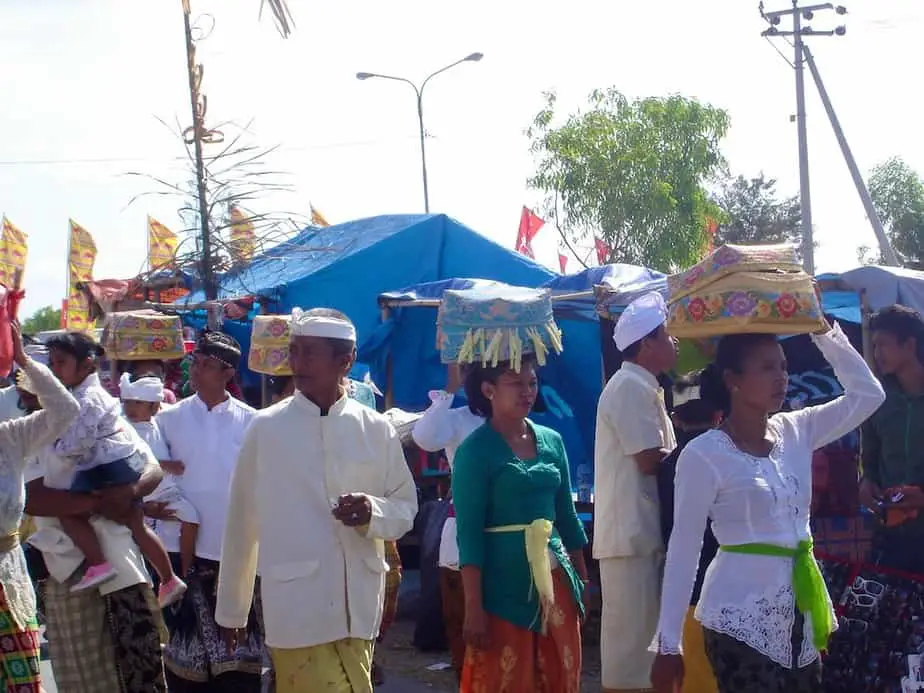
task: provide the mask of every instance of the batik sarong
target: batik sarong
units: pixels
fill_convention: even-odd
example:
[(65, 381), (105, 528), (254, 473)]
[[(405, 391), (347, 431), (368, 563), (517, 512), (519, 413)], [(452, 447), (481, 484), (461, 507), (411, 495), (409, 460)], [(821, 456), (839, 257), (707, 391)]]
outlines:
[(274, 666), (276, 691), (280, 693), (312, 693), (316, 691), (328, 693), (372, 693), (371, 671), (373, 650), (373, 641), (348, 638), (334, 642), (310, 647), (290, 649), (270, 648)]
[(40, 664), (40, 646), (38, 626), (34, 617), (21, 628), (17, 625), (16, 620), (10, 610), (1, 584), (0, 587), (0, 693), (41, 693)]
[(79, 577), (79, 572), (65, 584), (50, 578), (45, 584), (45, 610), (50, 656), (58, 689), (70, 693), (166, 693), (161, 645), (165, 633), (154, 593), (148, 584), (135, 585), (102, 597), (96, 589), (71, 593), (71, 586)]
[(385, 558), (389, 566), (386, 576), (384, 599), (383, 614), (377, 641), (381, 642), (395, 618), (397, 612), (399, 591), (402, 578), (402, 565), (396, 542), (388, 540), (385, 544)]
[(258, 581), (242, 647), (230, 653), (225, 646), (219, 627), (214, 619), (217, 597), (218, 562), (197, 558), (186, 579), (188, 589), (182, 600), (163, 612), (170, 635), (164, 656), (167, 669), (176, 678), (191, 682), (209, 682), (221, 677), (248, 680), (251, 676), (255, 683), (254, 691), (259, 691), (264, 658), (264, 640)]
[(464, 591), (461, 572), (447, 568), (440, 568), (440, 585), (444, 626), (453, 666), (457, 676), (460, 678), (465, 657), (465, 644), (463, 638), (464, 617), (465, 609)]
[(579, 693), (581, 684), (581, 666), (582, 662), (580, 614), (567, 578), (560, 568), (553, 572), (555, 604), (549, 609), (547, 631), (545, 635), (520, 627), (488, 613), (488, 633), (490, 648), (486, 650), (466, 649), (459, 693), (532, 693), (545, 690), (550, 693)]

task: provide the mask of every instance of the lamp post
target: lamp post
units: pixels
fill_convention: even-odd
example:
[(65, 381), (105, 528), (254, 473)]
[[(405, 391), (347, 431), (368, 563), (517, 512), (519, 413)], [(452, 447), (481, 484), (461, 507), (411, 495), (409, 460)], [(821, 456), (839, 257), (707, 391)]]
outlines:
[(362, 81), (374, 78), (402, 82), (411, 86), (416, 94), (419, 127), (421, 162), (424, 198), (425, 213), (429, 214), (430, 210), (429, 204), (428, 181), (425, 147), (425, 132), (423, 116), (423, 104), (422, 100), (424, 89), (429, 81), (435, 76), (445, 72), (456, 66), (466, 62), (479, 62), (483, 57), (483, 53), (475, 52), (432, 73), (423, 80), (419, 87), (412, 81), (406, 78), (376, 73), (360, 72), (356, 74), (356, 78)]

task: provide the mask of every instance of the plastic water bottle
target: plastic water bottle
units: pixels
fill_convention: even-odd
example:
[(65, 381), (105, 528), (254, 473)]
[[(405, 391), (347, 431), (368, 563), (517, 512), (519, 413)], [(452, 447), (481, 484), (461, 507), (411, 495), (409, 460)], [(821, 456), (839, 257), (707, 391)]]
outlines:
[(592, 478), (593, 474), (592, 469), (589, 464), (579, 464), (577, 470), (577, 503), (590, 503), (592, 500), (592, 487), (593, 489)]

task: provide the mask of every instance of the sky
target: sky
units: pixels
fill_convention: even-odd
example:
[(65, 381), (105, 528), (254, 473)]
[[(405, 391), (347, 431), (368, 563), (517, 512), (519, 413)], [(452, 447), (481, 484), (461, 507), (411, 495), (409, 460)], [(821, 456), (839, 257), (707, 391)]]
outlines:
[[(292, 210), (307, 215), (311, 203), (332, 223), (381, 214), (423, 212), (415, 97), (409, 85), (378, 80), (357, 81), (359, 70), (417, 79), (478, 50), (483, 61), (463, 64), (430, 81), (424, 96), (431, 211), (446, 213), (509, 248), (514, 245), (521, 206), (538, 204), (540, 196), (525, 185), (533, 164), (524, 130), (542, 105), (542, 92), (557, 90), (562, 116), (581, 107), (591, 89), (614, 86), (631, 98), (679, 93), (729, 110), (732, 126), (722, 146), (733, 173), (776, 177), (780, 194), (796, 194), (798, 183), (793, 70), (760, 32), (765, 28), (754, 3), (743, 0), (573, 0), (567, 4), (548, 0), (472, 0), (462, 4), (415, 0), (328, 2), (289, 0), (297, 27), (289, 39), (281, 38), (268, 15), (258, 22), (259, 0), (190, 0), (200, 25), (211, 33), (198, 45), (210, 122), (250, 123), (244, 141), (260, 147), (278, 147), (268, 162), (294, 190), (254, 202), (254, 211)], [(99, 249), (95, 278), (131, 277), (143, 267), (146, 253), (145, 219), (148, 214), (179, 230), (179, 199), (153, 195), (159, 186), (134, 172), (184, 182), (182, 143), (164, 123), (189, 122), (181, 1), (131, 3), (115, 0), (0, 0), (0, 211), (30, 236), (24, 316), (43, 305), (59, 305), (65, 293), (67, 220), (73, 218), (93, 234)], [(896, 154), (924, 172), (924, 139), (919, 135), (922, 95), (908, 89), (918, 71), (924, 3), (901, 0), (854, 0), (845, 18), (826, 12), (811, 23), (817, 30), (847, 24), (846, 37), (812, 39), (813, 52), (861, 172)], [(857, 265), (857, 247), (876, 243), (810, 76), (806, 71), (808, 130), (817, 271), (841, 271)], [(557, 269), (557, 231), (548, 224), (534, 241), (538, 259)], [(783, 0), (766, 0), (768, 10), (789, 5)]]

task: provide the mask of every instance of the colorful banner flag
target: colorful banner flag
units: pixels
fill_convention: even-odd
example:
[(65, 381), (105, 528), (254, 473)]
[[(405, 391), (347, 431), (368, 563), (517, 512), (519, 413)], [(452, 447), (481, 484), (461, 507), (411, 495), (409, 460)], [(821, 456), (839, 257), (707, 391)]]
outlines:
[(66, 328), (70, 330), (89, 330), (92, 326), (89, 320), (89, 304), (87, 294), (77, 288), (79, 282), (91, 281), (93, 277), (93, 272), (97, 251), (92, 235), (85, 229), (74, 221), (69, 219), (68, 282), (68, 296), (66, 306)]
[(541, 228), (546, 223), (531, 210), (524, 206), (521, 213), (521, 217), (515, 247), (516, 251), (529, 257), (535, 259), (535, 255), (532, 248), (531, 242)]
[(611, 248), (599, 238), (595, 237), (594, 242), (598, 263), (600, 265), (604, 265), (608, 263), (612, 254)]
[(256, 238), (253, 223), (248, 216), (235, 206), (230, 209), (231, 230), (230, 235), (230, 246), (233, 262), (236, 264), (249, 262), (254, 254)]
[(150, 270), (172, 267), (175, 263), (178, 238), (175, 233), (149, 215), (147, 219), (148, 235), (148, 261)]
[(329, 227), (330, 225), (326, 218), (311, 205), (310, 204), (311, 222), (313, 226), (322, 227)]
[(0, 283), (12, 288), (16, 282), (18, 273), (20, 284), (25, 268), (28, 251), (27, 235), (15, 226), (4, 216), (2, 220), (2, 232), (0, 232)]
[(558, 257), (560, 269), (561, 274), (566, 274), (566, 270), (568, 261), (568, 258), (563, 248), (559, 247), (558, 253)]

